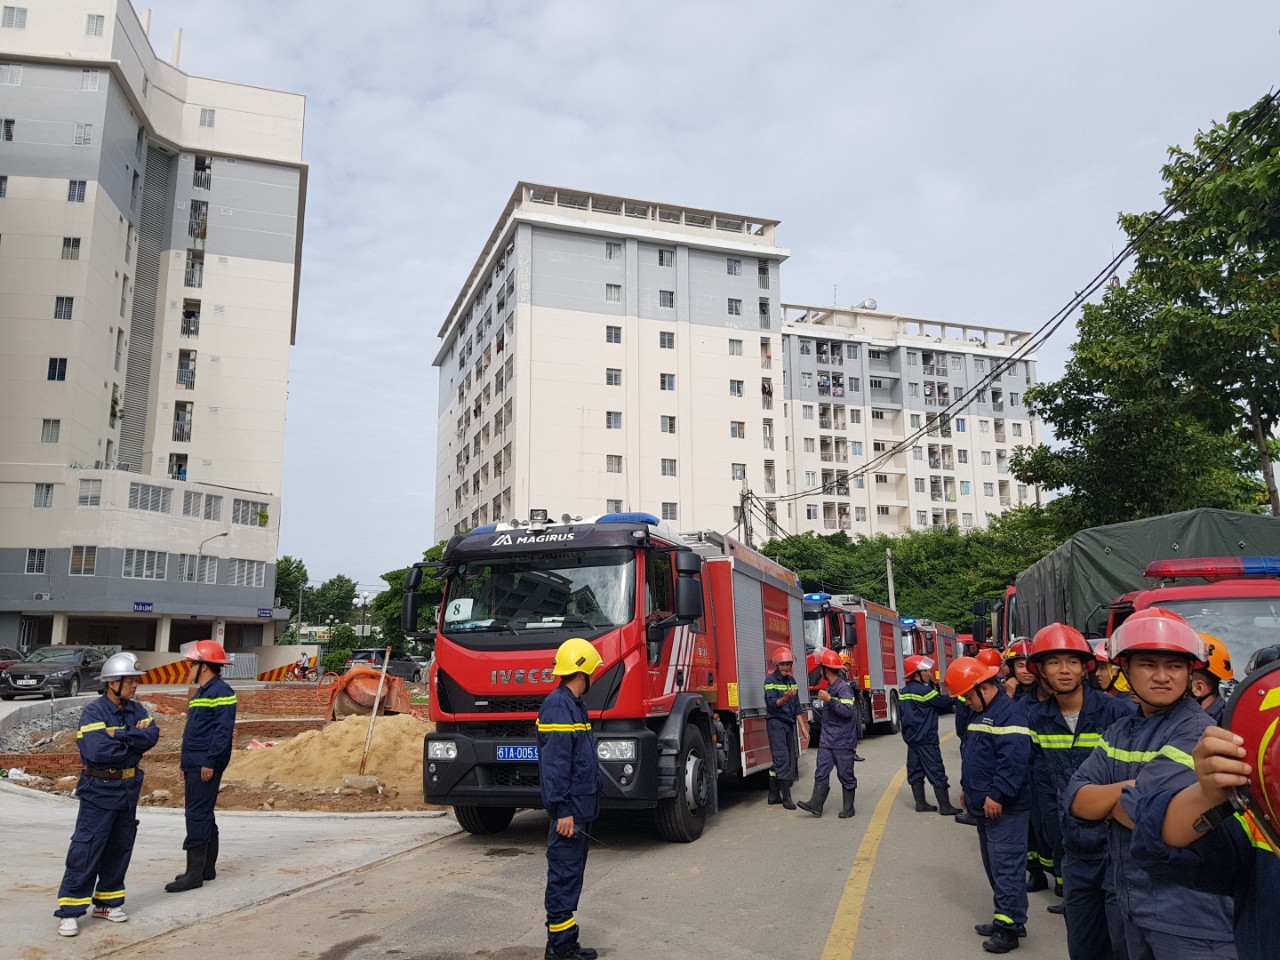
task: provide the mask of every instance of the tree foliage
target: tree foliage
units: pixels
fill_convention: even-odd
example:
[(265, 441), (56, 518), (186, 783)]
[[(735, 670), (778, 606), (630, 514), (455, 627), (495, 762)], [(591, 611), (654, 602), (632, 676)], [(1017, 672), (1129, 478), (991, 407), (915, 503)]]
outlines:
[[(401, 626), (401, 613), (403, 605), (403, 586), (409, 567), (383, 573), (381, 577), (388, 585), (388, 589), (381, 592), (374, 599), (372, 607), (373, 621), (379, 625), (385, 641), (400, 649), (408, 649), (408, 640)], [(422, 582), (417, 592), (420, 599), (419, 629), (429, 631), (435, 628), (435, 609), (443, 597), (444, 582), (424, 571)], [(446, 540), (424, 551), (423, 560), (434, 561), (442, 558)]]
[(762, 551), (798, 574), (806, 590), (855, 595), (880, 603), (888, 603), (885, 550), (892, 549), (897, 609), (902, 615), (941, 621), (965, 631), (972, 618), (972, 602), (999, 596), (1013, 574), (1045, 555), (1060, 542), (1051, 519), (1040, 507), (1024, 506), (992, 519), (988, 528), (963, 531), (943, 526), (900, 534), (851, 539), (842, 532), (823, 537), (811, 533), (770, 541)]
[(284, 606), (293, 608), (294, 622), (307, 622), (307, 616), (303, 613), (307, 606), (308, 576), (307, 569), (302, 560), (286, 555), (277, 560), (276, 593)]
[(330, 616), (344, 623), (349, 622), (353, 616), (353, 599), (357, 592), (357, 582), (344, 575), (338, 574), (323, 583), (314, 591), (312, 599), (313, 607), (308, 610), (316, 623), (322, 623)]

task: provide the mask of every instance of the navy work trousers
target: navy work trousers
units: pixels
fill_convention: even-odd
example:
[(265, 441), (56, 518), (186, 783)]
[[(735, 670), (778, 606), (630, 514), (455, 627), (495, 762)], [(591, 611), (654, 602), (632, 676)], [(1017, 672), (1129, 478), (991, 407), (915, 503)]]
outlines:
[(945, 790), (949, 789), (949, 783), (938, 743), (907, 744), (907, 779), (909, 784), (914, 785), (927, 779), (934, 787)]
[(575, 916), (583, 884), (588, 852), (588, 839), (583, 831), (586, 825), (576, 822), (573, 838), (562, 837), (556, 830), (556, 821), (552, 818), (549, 828), (547, 856), (548, 870), (545, 897), (546, 924), (548, 932), (548, 944), (553, 953), (563, 954), (572, 953), (578, 942), (579, 932)]
[(830, 775), (834, 767), (841, 786), (846, 789), (854, 790), (858, 787), (855, 772), (854, 750), (835, 750), (824, 747), (819, 747), (815, 776), (815, 782), (825, 785), (829, 784)]
[(790, 782), (797, 779), (797, 759), (795, 755), (797, 751), (796, 728), (794, 724), (770, 718), (767, 722), (767, 731), (772, 760), (769, 776)]
[(1189, 938), (1144, 928), (1129, 922), (1125, 928), (1129, 960), (1237, 960), (1238, 954), (1234, 942)]
[(1114, 891), (1106, 888), (1108, 858), (1105, 853), (1085, 857), (1066, 850), (1061, 864), (1064, 888), (1064, 916), (1066, 923), (1069, 960), (1127, 960), (1127, 948), (1122, 934), (1117, 940), (1111, 933), (1124, 929)]
[(1011, 812), (1007, 810), (1000, 818), (992, 819), (979, 816), (977, 822), (982, 862), (993, 893), (994, 923), (1011, 928), (1022, 928), (1026, 923), (1028, 900), (1025, 881), (1026, 841), (1030, 813), (1026, 810)]
[(201, 768), (184, 768), (186, 837), (183, 846), (184, 850), (206, 845), (217, 840), (219, 834), (214, 813), (217, 798), (223, 773), (222, 769), (214, 768), (214, 774), (208, 782), (201, 781)]
[(104, 809), (82, 799), (66, 860), (65, 871), (59, 890), (56, 917), (79, 917), (86, 913), (90, 905), (113, 907), (123, 904), (125, 897), (125, 877), (131, 860), (137, 831), (136, 808)]

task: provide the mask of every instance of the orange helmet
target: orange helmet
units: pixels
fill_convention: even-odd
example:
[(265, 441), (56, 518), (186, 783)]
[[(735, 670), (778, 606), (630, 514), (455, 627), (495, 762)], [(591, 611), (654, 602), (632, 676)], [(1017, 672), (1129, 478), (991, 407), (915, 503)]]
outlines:
[(1030, 658), (1032, 651), (1032, 642), (1026, 638), (1018, 638), (1015, 642), (1010, 645), (1005, 654), (1005, 660), (1011, 660)]
[(822, 667), (830, 668), (838, 670), (844, 666), (844, 662), (837, 651), (830, 649), (823, 649), (820, 654), (819, 658), (819, 662)]
[(1245, 760), (1252, 768), (1248, 784), (1235, 789), (1235, 803), (1249, 813), (1249, 819), (1267, 835), (1272, 850), (1280, 854), (1280, 730), (1280, 662), (1275, 662), (1246, 676), (1232, 697), (1222, 724), (1244, 740)]
[(1205, 644), (1201, 637), (1184, 618), (1173, 612), (1157, 607), (1151, 607), (1135, 612), (1119, 626), (1110, 638), (1110, 655), (1114, 662), (1138, 652), (1150, 652), (1184, 656), (1193, 661), (1193, 669), (1203, 669), (1206, 661)]
[(772, 653), (771, 658), (775, 664), (790, 663), (794, 663), (794, 654), (788, 647), (778, 646)]
[(960, 657), (951, 663), (946, 672), (945, 680), (950, 696), (958, 698), (973, 690), (975, 686), (996, 676), (998, 672), (998, 667), (986, 665), (972, 657)]
[(1084, 662), (1087, 672), (1096, 671), (1096, 665), (1093, 652), (1084, 636), (1074, 627), (1061, 623), (1051, 623), (1037, 632), (1033, 641), (1028, 668), (1033, 675), (1039, 675), (1039, 665), (1052, 654), (1071, 654), (1079, 656)]
[(1002, 662), (1002, 657), (999, 651), (992, 647), (984, 647), (976, 653), (976, 659), (985, 665), (999, 668)]
[(184, 653), (185, 659), (192, 661), (225, 665), (231, 663), (222, 645), (211, 639), (202, 639), (191, 645)]
[(1211, 634), (1201, 632), (1200, 636), (1204, 640), (1207, 656), (1207, 671), (1222, 681), (1230, 681), (1234, 679), (1234, 673), (1230, 658), (1229, 650), (1224, 642)]
[(904, 668), (905, 672), (908, 677), (922, 670), (931, 672), (936, 666), (935, 661), (928, 657), (923, 655), (912, 655), (907, 658), (904, 663)]

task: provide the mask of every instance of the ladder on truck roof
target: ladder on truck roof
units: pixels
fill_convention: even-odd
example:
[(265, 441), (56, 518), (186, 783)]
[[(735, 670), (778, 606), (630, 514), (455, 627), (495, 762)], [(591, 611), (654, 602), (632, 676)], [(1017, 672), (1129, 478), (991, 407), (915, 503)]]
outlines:
[(799, 589), (800, 585), (799, 578), (794, 572), (732, 537), (710, 530), (683, 532), (679, 534), (691, 549), (705, 558), (712, 559), (728, 557), (745, 563), (773, 576), (785, 583)]

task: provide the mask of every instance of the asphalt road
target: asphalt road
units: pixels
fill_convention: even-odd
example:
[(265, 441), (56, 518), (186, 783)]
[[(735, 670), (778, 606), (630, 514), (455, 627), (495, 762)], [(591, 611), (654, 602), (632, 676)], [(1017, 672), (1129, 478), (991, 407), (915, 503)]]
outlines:
[[(857, 817), (837, 820), (836, 790), (822, 819), (768, 805), (763, 790), (734, 790), (700, 841), (690, 845), (665, 844), (637, 817), (607, 817), (592, 833), (604, 843), (592, 849), (581, 910), (583, 941), (611, 960), (733, 958), (860, 958), (915, 960), (922, 956), (985, 957), (971, 925), (991, 919), (991, 899), (979, 862), (975, 832), (937, 814), (916, 814), (899, 775), (905, 752), (900, 738), (876, 737), (863, 743)], [(104, 931), (91, 927), (78, 939), (58, 944), (49, 915), (59, 870), (47, 862), (25, 883), (40, 887), (38, 937), (14, 956), (32, 958), (75, 956), (190, 960), (191, 956), (233, 954), (237, 960), (537, 960), (546, 941), (541, 904), (545, 869), (545, 815), (526, 811), (504, 833), (489, 838), (457, 834), (432, 841), (420, 831), (389, 824), (387, 834), (402, 851), (380, 860), (365, 848), (363, 865), (349, 870), (348, 850), (362, 842), (319, 832), (290, 887), (255, 832), (269, 818), (252, 816), (223, 826), (223, 857), (215, 885), (180, 897), (156, 892), (149, 873), (171, 874), (178, 865), (176, 844), (165, 849), (165, 869), (129, 877), (131, 891), (143, 883), (145, 892), (128, 900), (143, 934), (149, 912), (164, 907), (169, 931), (123, 939), (124, 927)], [(1016, 955), (1024, 960), (1065, 957), (1062, 920), (1044, 912), (1052, 897), (1032, 894), (1028, 937)], [(227, 881), (244, 903), (212, 907), (208, 898)], [(949, 770), (957, 780), (958, 758), (953, 741), (943, 746)], [(171, 914), (178, 900), (188, 912), (186, 923)], [(811, 777), (813, 751), (801, 767)], [(22, 937), (34, 930), (23, 915)], [(252, 841), (241, 834), (255, 823)]]

